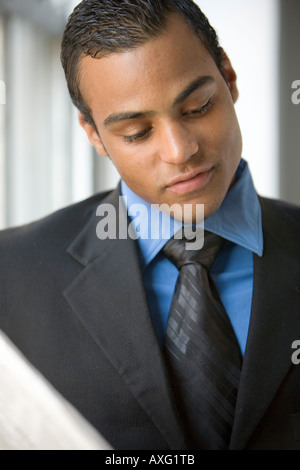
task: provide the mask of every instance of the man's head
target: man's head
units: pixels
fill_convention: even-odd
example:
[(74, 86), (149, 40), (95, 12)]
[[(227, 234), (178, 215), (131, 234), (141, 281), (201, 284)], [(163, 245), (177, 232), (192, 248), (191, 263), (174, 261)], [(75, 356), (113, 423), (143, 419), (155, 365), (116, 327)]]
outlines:
[(205, 204), (205, 217), (219, 208), (232, 182), (241, 156), (241, 136), (234, 109), (234, 103), (237, 98), (236, 76), (227, 57), (218, 44), (217, 36), (198, 7), (191, 0), (85, 0), (75, 10), (69, 21), (63, 40), (62, 59), (71, 96), (80, 113), (80, 122), (99, 154), (109, 156), (114, 163), (123, 179), (131, 189), (150, 203), (167, 204)]
[(70, 17), (63, 37), (61, 57), (71, 97), (75, 105), (81, 113), (85, 121), (94, 124), (91, 111), (84, 99), (80, 87), (80, 61), (86, 55), (96, 58), (100, 58), (108, 54), (123, 52), (138, 47), (153, 38), (161, 34), (166, 27), (171, 12), (178, 12), (184, 16), (200, 39), (207, 48), (220, 69), (222, 68), (222, 51), (215, 31), (210, 25), (206, 17), (195, 3), (190, 0), (84, 0), (75, 8), (73, 13)]

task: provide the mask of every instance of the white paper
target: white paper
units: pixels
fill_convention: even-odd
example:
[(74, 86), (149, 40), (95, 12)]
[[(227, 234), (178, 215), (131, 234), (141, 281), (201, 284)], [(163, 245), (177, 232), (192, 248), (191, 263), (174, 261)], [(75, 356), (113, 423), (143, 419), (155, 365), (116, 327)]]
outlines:
[(45, 379), (41, 374), (34, 369), (2, 332), (0, 332), (0, 450), (111, 450), (110, 446), (99, 434)]

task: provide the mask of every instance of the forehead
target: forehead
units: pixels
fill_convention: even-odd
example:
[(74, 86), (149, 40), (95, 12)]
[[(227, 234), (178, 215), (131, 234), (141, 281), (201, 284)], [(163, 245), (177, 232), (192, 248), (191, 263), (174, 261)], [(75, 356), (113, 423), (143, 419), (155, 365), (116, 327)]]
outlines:
[(100, 114), (125, 111), (129, 109), (140, 109), (145, 108), (152, 109), (166, 102), (168, 97), (171, 101), (182, 88), (199, 76), (211, 75), (218, 79), (220, 74), (212, 57), (190, 27), (181, 16), (174, 14), (170, 19), (167, 29), (158, 37), (148, 41), (143, 45), (129, 51), (107, 55), (100, 59), (94, 59), (88, 56), (83, 58), (81, 62), (81, 79), (80, 83), (81, 91), (85, 100), (92, 111), (93, 115)]

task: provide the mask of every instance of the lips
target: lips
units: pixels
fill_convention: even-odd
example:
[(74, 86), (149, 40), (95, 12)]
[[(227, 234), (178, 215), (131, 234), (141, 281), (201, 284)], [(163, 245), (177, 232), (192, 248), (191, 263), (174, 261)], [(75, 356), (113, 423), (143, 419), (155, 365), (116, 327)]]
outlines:
[(213, 166), (208, 168), (195, 170), (186, 174), (180, 175), (169, 182), (167, 189), (172, 192), (178, 194), (187, 194), (194, 191), (201, 189), (208, 183), (212, 175), (213, 171)]

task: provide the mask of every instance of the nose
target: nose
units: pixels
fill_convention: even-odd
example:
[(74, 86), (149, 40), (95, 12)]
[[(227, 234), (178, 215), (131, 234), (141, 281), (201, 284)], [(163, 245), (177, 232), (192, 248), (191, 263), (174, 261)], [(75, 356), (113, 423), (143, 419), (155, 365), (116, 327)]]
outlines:
[(160, 159), (166, 163), (179, 164), (185, 163), (194, 155), (199, 151), (199, 145), (196, 136), (191, 134), (191, 133), (183, 124), (176, 122), (167, 122), (161, 130), (160, 149)]

